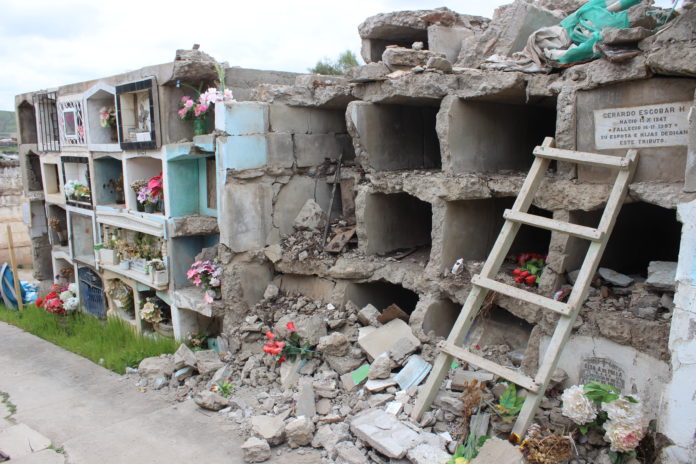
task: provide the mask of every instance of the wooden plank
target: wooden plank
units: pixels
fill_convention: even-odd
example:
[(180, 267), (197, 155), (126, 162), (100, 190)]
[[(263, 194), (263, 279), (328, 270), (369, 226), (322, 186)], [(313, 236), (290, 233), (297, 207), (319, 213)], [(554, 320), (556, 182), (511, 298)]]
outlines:
[(513, 432), (522, 437), (529, 428), (550, 381), (561, 355), (562, 350), (570, 336), (577, 316), (589, 292), (590, 283), (598, 267), (617, 218), (621, 206), (624, 200), (637, 165), (637, 150), (629, 150), (625, 157), (627, 161), (628, 169), (620, 171), (610, 194), (598, 229), (604, 233), (603, 240), (591, 243), (572, 292), (568, 302), (570, 313), (568, 317), (562, 317), (559, 321), (544, 356), (534, 380), (540, 385), (539, 391), (528, 395), (513, 428)]
[(603, 155), (594, 153), (582, 152), (545, 147), (541, 146), (534, 149), (534, 154), (539, 157), (561, 161), (602, 167), (626, 169), (628, 166), (628, 160), (624, 157), (620, 157), (608, 155)]
[(506, 219), (528, 225), (566, 234), (586, 240), (595, 241), (602, 239), (603, 233), (593, 228), (565, 222), (526, 213), (505, 209), (503, 216)]
[(476, 275), (471, 278), (472, 284), (483, 287), (498, 293), (548, 309), (563, 315), (569, 315), (569, 310), (568, 305), (564, 303), (500, 282)]
[(21, 291), (16, 260), (14, 250), (13, 237), (10, 224), (6, 224), (6, 230), (8, 241), (8, 250), (10, 258), (10, 265), (13, 275), (14, 287), (18, 310), (20, 313), (23, 309), (23, 301)]
[(337, 233), (329, 242), (324, 248), (324, 251), (333, 253), (337, 253), (341, 252), (350, 239), (355, 235), (356, 231), (356, 226), (351, 226), (340, 229), (337, 229)]
[(490, 372), (506, 379), (532, 392), (538, 391), (539, 386), (532, 378), (513, 370), (502, 366), (494, 362), (472, 353), (466, 349), (452, 344), (445, 341), (438, 343), (438, 348), (442, 351), (452, 356)]

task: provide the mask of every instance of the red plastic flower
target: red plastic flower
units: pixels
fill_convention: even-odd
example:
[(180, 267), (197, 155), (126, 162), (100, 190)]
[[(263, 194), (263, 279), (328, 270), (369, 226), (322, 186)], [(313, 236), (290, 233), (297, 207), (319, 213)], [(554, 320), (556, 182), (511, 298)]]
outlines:
[(43, 305), (44, 299), (41, 297), (40, 297), (35, 301), (35, 305), (38, 307), (42, 307)]
[(273, 340), (275, 338), (275, 334), (273, 332), (269, 331), (267, 331), (265, 335), (269, 340)]
[(290, 321), (292, 322), (288, 322), (286, 328), (291, 332), (295, 332), (296, 330), (296, 328), (294, 322)]

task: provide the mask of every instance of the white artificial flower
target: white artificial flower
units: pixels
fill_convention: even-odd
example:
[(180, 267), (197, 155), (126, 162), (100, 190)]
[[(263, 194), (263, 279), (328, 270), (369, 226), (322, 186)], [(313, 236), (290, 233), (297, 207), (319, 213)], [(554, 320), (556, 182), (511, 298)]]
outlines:
[(609, 420), (602, 425), (606, 431), (604, 439), (610, 443), (611, 451), (624, 453), (629, 452), (635, 449), (643, 438), (645, 429), (641, 424), (625, 424)]
[(576, 385), (566, 389), (561, 396), (562, 402), (562, 414), (570, 419), (575, 423), (579, 425), (590, 423), (596, 419), (597, 415), (597, 411), (595, 405), (584, 393), (583, 386)]
[(75, 283), (70, 283), (67, 289), (75, 295), (77, 295), (78, 291), (78, 285)]
[(629, 426), (642, 426), (645, 421), (642, 407), (640, 402), (636, 403), (629, 401), (623, 394), (619, 398), (609, 403), (601, 403), (601, 409), (608, 413), (609, 420)]
[(75, 188), (77, 184), (77, 182), (73, 180), (70, 180), (64, 184), (64, 193), (68, 196), (72, 196), (75, 192)]
[(210, 279), (210, 286), (215, 287), (216, 287), (220, 286), (221, 282), (220, 281), (217, 277), (214, 277)]
[(59, 297), (61, 301), (65, 302), (69, 299), (74, 297), (74, 294), (68, 290), (64, 291), (65, 292), (60, 293)]
[(77, 309), (79, 305), (79, 299), (76, 297), (72, 297), (65, 301), (64, 304), (64, 309), (70, 311)]

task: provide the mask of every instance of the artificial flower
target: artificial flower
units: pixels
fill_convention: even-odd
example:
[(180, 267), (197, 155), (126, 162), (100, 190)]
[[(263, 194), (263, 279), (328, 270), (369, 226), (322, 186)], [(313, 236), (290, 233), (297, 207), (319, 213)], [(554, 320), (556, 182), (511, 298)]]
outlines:
[(606, 431), (604, 438), (612, 445), (610, 447), (612, 451), (624, 453), (632, 451), (638, 446), (644, 435), (644, 429), (641, 424), (626, 424), (610, 420), (604, 424), (604, 428)]
[(575, 385), (566, 389), (561, 396), (562, 402), (562, 414), (570, 419), (578, 425), (582, 425), (590, 423), (595, 420), (597, 416), (597, 412), (595, 404), (585, 395), (583, 387), (579, 385)]

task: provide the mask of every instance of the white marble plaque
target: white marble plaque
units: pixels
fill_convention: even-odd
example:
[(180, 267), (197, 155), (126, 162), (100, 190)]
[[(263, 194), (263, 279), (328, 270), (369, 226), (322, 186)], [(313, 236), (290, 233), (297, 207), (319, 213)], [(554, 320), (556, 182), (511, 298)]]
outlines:
[(688, 142), (688, 114), (693, 102), (676, 102), (671, 103), (619, 108), (603, 109), (594, 111), (595, 130), (595, 149), (611, 149), (651, 147), (686, 146)]

